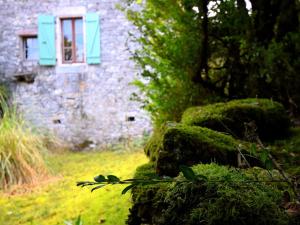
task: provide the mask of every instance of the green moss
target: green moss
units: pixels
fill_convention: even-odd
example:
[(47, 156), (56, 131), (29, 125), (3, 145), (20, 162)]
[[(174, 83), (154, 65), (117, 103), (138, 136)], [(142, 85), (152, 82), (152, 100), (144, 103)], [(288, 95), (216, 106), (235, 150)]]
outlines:
[[(202, 127), (181, 125), (177, 125), (169, 128), (165, 131), (160, 149), (157, 155), (156, 169), (159, 175), (163, 175), (174, 176), (178, 175), (180, 164), (191, 165), (202, 163), (206, 163), (215, 162), (227, 165), (238, 166), (238, 162), (237, 157), (240, 149), (242, 152), (246, 152), (247, 144), (238, 141), (228, 135)], [(260, 163), (256, 160), (249, 158), (251, 165), (260, 165)]]
[[(145, 224), (168, 225), (194, 225), (198, 224), (223, 225), (242, 224), (246, 225), (261, 224), (284, 225), (289, 224), (289, 218), (285, 212), (279, 206), (282, 196), (280, 191), (274, 187), (261, 183), (251, 182), (251, 177), (247, 176), (245, 173), (214, 164), (200, 165), (193, 166), (194, 173), (203, 175), (209, 178), (207, 182), (201, 183), (183, 182), (165, 185), (158, 184), (151, 187), (152, 192), (149, 195), (149, 189), (138, 188), (133, 190), (133, 195), (143, 196), (143, 198), (135, 198), (134, 204), (128, 222), (129, 225)], [(155, 173), (153, 166), (140, 167), (140, 170), (146, 169), (144, 174)], [(180, 175), (176, 179), (181, 182), (184, 178)]]
[(165, 131), (167, 127), (167, 125), (163, 125), (159, 128), (156, 128), (147, 142), (144, 148), (144, 151), (146, 155), (151, 159), (149, 160), (154, 162), (158, 160), (157, 159), (158, 153), (162, 145), (163, 137)]
[(272, 143), (271, 144), (272, 153), (276, 158), (286, 172), (293, 176), (300, 176), (300, 127), (296, 127), (291, 129), (291, 134), (289, 138), (282, 140), (278, 140)]
[(225, 103), (219, 103), (198, 107), (191, 107), (185, 111), (182, 117), (182, 123), (188, 125), (193, 125), (211, 128), (213, 130), (225, 132), (231, 134), (235, 137), (243, 138), (247, 133), (245, 127), (245, 123), (253, 122), (254, 121), (257, 128), (257, 132), (260, 138), (267, 140), (272, 140), (284, 136), (288, 133), (288, 129), (290, 125), (290, 122), (284, 108), (280, 103), (265, 99), (243, 99), (241, 100), (235, 100)]
[[(163, 195), (164, 195), (170, 185), (171, 184), (165, 183), (155, 184), (140, 185), (132, 189), (132, 195), (133, 205), (131, 209), (130, 208), (130, 213), (128, 217), (127, 223), (132, 225), (139, 224), (146, 220), (151, 220), (151, 218), (159, 214), (153, 206), (158, 199)], [(157, 177), (155, 169), (154, 163), (149, 163), (141, 166), (137, 168), (134, 178), (143, 179)]]

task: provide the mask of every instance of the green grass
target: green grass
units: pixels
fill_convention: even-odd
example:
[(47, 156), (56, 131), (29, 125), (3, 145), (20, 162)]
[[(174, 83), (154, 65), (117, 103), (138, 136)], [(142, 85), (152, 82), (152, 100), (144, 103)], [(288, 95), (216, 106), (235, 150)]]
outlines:
[(122, 178), (132, 178), (136, 167), (147, 162), (147, 160), (142, 151), (133, 151), (131, 152), (105, 152), (75, 153), (67, 152), (58, 154), (52, 154), (48, 156), (47, 162), (53, 173), (60, 179), (54, 179), (33, 189), (30, 193), (25, 193), (21, 195), (8, 195), (0, 192), (0, 224), (11, 225), (26, 224), (43, 225), (64, 224), (64, 221), (73, 221), (80, 215), (85, 225), (105, 224), (106, 225), (120, 225), (124, 224), (128, 214), (128, 210), (131, 204), (129, 193), (122, 196), (121, 192), (124, 186), (110, 186), (91, 193), (88, 188), (80, 188), (76, 186), (76, 181), (92, 180), (95, 175), (102, 174), (107, 175), (114, 174)]

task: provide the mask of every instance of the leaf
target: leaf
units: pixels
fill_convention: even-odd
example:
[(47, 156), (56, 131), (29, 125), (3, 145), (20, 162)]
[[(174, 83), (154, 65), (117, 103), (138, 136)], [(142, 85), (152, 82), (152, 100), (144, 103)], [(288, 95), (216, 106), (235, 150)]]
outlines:
[(112, 183), (116, 183), (120, 182), (120, 179), (117, 177), (113, 175), (108, 175), (107, 177), (109, 182)]
[(83, 223), (81, 219), (81, 215), (79, 215), (75, 223), (75, 225), (83, 225)]
[(95, 187), (91, 189), (91, 193), (92, 192), (105, 186), (107, 185), (102, 184), (104, 185), (100, 185)]
[(122, 191), (122, 195), (126, 194), (126, 193), (134, 187), (136, 186), (136, 184), (132, 184), (130, 185), (123, 189), (125, 190)]
[(105, 177), (106, 176), (100, 175), (95, 177), (94, 176), (94, 180), (99, 183), (106, 182), (107, 181)]
[(91, 183), (88, 181), (78, 181), (76, 185), (77, 186), (83, 186), (88, 183)]
[(181, 165), (179, 168), (181, 172), (182, 172), (184, 177), (188, 180), (193, 181), (196, 179), (196, 176), (193, 170), (187, 166)]

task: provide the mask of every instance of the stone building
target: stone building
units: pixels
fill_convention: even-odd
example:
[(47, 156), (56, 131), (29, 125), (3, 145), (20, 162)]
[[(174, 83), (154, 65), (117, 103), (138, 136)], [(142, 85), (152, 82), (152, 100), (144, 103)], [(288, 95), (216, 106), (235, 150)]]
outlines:
[(131, 60), (128, 48), (136, 48), (135, 44), (128, 40), (128, 31), (133, 30), (133, 26), (127, 21), (123, 13), (116, 9), (116, 4), (121, 0), (0, 0), (0, 72), (1, 80), (9, 83), (14, 101), (26, 119), (35, 126), (53, 132), (67, 143), (74, 145), (82, 143), (93, 143), (93, 145), (102, 145), (140, 136), (152, 129), (148, 115), (142, 110), (137, 102), (130, 101), (130, 96), (137, 89), (130, 84), (137, 76), (137, 69)]

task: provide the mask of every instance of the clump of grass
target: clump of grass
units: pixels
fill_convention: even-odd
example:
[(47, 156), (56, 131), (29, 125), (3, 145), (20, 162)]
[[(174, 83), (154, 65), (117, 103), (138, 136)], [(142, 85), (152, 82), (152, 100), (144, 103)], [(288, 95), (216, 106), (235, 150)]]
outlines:
[(0, 188), (7, 189), (15, 184), (32, 184), (38, 181), (43, 176), (47, 174), (45, 165), (41, 153), (44, 150), (43, 137), (32, 130), (26, 123), (18, 113), (15, 107), (9, 107), (3, 94), (0, 94), (0, 102), (2, 114), (0, 121)]

